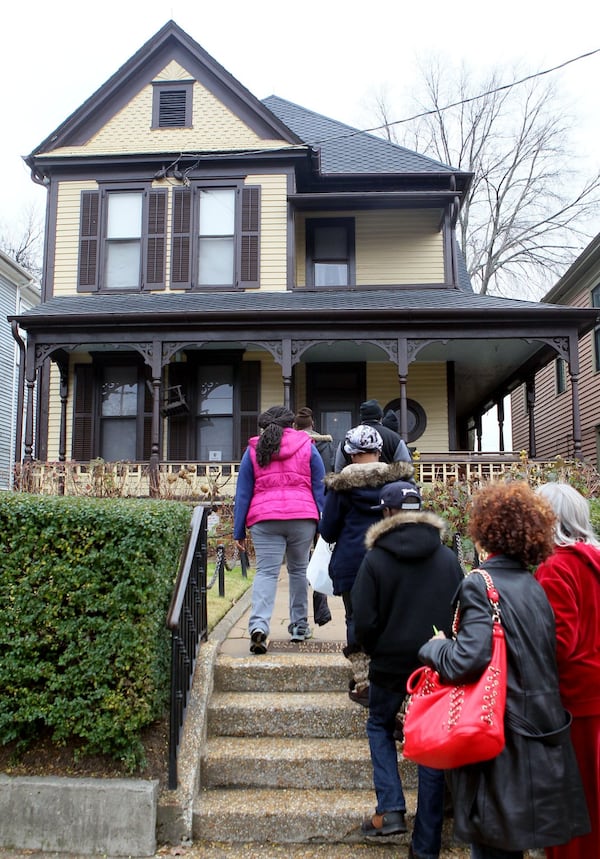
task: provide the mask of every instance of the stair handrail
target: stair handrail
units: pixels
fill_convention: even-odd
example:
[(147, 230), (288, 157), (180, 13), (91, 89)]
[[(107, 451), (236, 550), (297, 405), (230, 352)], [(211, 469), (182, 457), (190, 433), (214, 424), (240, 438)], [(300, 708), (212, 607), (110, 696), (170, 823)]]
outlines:
[(176, 582), (167, 617), (167, 628), (171, 630), (171, 676), (168, 781), (168, 789), (175, 790), (178, 784), (177, 765), (177, 755), (200, 641), (207, 639), (208, 631), (207, 608), (207, 591), (208, 517), (212, 504), (194, 506), (186, 544), (181, 556)]

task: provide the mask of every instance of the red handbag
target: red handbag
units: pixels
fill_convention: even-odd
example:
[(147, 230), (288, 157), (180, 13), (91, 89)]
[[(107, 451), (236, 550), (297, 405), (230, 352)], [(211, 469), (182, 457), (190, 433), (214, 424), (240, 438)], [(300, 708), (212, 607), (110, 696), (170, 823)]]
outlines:
[[(488, 760), (497, 756), (505, 748), (504, 717), (506, 694), (506, 642), (500, 619), (499, 596), (490, 575), (484, 570), (473, 570), (482, 575), (486, 583), (487, 595), (492, 608), (493, 624), (492, 657), (489, 665), (475, 682), (461, 685), (442, 683), (437, 671), (427, 666), (420, 667), (412, 673), (407, 682), (408, 698), (405, 705), (403, 757), (420, 764), (437, 769), (448, 769)], [(459, 610), (457, 606), (453, 624), (453, 636), (457, 635)]]

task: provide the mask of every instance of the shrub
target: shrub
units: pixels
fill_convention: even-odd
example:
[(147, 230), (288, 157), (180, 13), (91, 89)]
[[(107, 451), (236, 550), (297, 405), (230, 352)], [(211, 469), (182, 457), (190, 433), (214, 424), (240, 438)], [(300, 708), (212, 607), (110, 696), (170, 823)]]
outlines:
[(44, 725), (57, 743), (73, 737), (81, 742), (80, 754), (106, 753), (123, 761), (130, 769), (144, 761), (139, 731), (163, 714), (169, 694), (169, 636), (165, 621), (180, 555), (190, 523), (190, 507), (182, 503), (131, 499), (74, 498), (0, 493), (0, 716), (0, 742), (19, 741), (23, 746)]

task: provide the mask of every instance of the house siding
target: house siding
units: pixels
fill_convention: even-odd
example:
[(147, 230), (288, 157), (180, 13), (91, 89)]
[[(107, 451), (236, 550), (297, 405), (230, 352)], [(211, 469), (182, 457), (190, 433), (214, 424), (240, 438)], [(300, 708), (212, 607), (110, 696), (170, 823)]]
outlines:
[[(22, 459), (22, 450), (15, 451), (15, 439), (18, 399), (18, 383), (21, 357), (21, 353), (16, 344), (7, 316), (25, 311), (34, 306), (37, 288), (28, 283), (28, 275), (4, 253), (0, 253), (0, 438), (0, 489), (9, 489), (12, 485), (13, 468), (15, 461)], [(20, 335), (26, 339), (23, 331)]]
[(273, 292), (284, 291), (287, 287), (287, 176), (276, 174), (272, 175), (249, 175), (245, 181), (245, 185), (259, 185), (261, 189), (260, 276), (260, 289)]
[[(260, 137), (200, 83), (195, 82), (193, 88), (192, 128), (151, 128), (153, 95), (153, 85), (146, 86), (93, 136), (84, 145), (60, 147), (52, 150), (52, 154), (62, 156), (94, 154), (98, 155), (172, 152), (229, 151), (240, 149), (278, 149), (290, 146), (281, 139), (266, 140)], [(154, 80), (159, 81), (188, 79), (193, 77), (173, 61)]]
[[(534, 413), (536, 452), (537, 458), (552, 459), (558, 456), (569, 458), (574, 455), (573, 429), (571, 412), (572, 406), (572, 387), (570, 375), (567, 369), (565, 391), (557, 395), (556, 386), (555, 360), (535, 375), (535, 400)], [(588, 333), (579, 342), (579, 393), (582, 453), (584, 459), (598, 468), (598, 438), (600, 431), (600, 375), (595, 368), (594, 342), (593, 333)], [(525, 398), (525, 387), (522, 386), (513, 393), (511, 401), (512, 415), (513, 447), (517, 450), (529, 449), (528, 421)], [(569, 306), (591, 307), (590, 291), (600, 280), (600, 274), (594, 277), (569, 300)]]
[[(445, 279), (443, 237), (439, 229), (439, 213), (431, 211), (386, 211), (377, 212), (359, 211), (344, 213), (344, 217), (354, 217), (355, 224), (356, 285), (382, 285), (443, 283)], [(296, 219), (295, 233), (297, 252), (295, 269), (297, 286), (306, 286), (306, 221), (308, 217), (301, 213)], [(319, 213), (319, 217), (339, 217), (339, 212)]]
[[(424, 434), (410, 444), (421, 450), (440, 452), (448, 452), (448, 419), (446, 377), (446, 366), (438, 363), (415, 363), (409, 366), (407, 385), (407, 397), (413, 399), (421, 405), (427, 415), (427, 424)], [(399, 396), (399, 385), (396, 366), (390, 362), (385, 364), (373, 363), (367, 364), (367, 396), (378, 400), (382, 407)]]

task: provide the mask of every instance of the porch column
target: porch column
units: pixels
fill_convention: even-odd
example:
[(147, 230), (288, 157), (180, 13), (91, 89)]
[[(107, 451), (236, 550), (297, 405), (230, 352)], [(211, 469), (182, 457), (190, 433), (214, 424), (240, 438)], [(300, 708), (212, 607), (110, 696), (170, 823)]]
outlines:
[(535, 378), (529, 378), (526, 382), (526, 393), (527, 411), (529, 427), (529, 450), (528, 454), (531, 459), (537, 456), (535, 433), (534, 406), (535, 404)]
[(35, 347), (30, 340), (27, 345), (26, 370), (26, 410), (24, 443), (23, 464), (22, 473), (19, 482), (19, 488), (29, 492), (33, 491), (32, 473), (34, 438), (34, 404), (37, 370), (35, 362)]
[(476, 438), (476, 448), (477, 452), (482, 452), (482, 416), (479, 412), (474, 418)]
[(283, 390), (283, 407), (290, 409), (291, 407), (292, 362), (292, 344), (291, 339), (287, 338), (282, 340), (282, 368)]
[(569, 336), (569, 359), (568, 363), (571, 382), (572, 404), (573, 438), (573, 451), (575, 459), (583, 459), (579, 399), (579, 372), (578, 349), (578, 342), (575, 335)]
[(58, 453), (59, 468), (58, 487), (59, 494), (64, 495), (65, 491), (65, 483), (64, 464), (66, 460), (66, 427), (68, 392), (68, 362), (61, 358), (57, 358), (55, 362), (58, 368), (60, 377), (59, 386), (60, 408), (59, 444)]
[(398, 338), (398, 371), (400, 404), (400, 420), (399, 433), (403, 441), (408, 444), (408, 421), (407, 398), (408, 355), (408, 342), (406, 338)]
[(152, 408), (151, 431), (151, 449), (149, 465), (149, 491), (150, 497), (155, 498), (160, 496), (159, 466), (160, 456), (160, 411), (162, 364), (162, 342), (153, 340), (151, 367), (152, 379)]
[(505, 449), (503, 428), (504, 426), (504, 399), (502, 398), (496, 402), (497, 412), (498, 427), (499, 437), (499, 451), (503, 453)]

